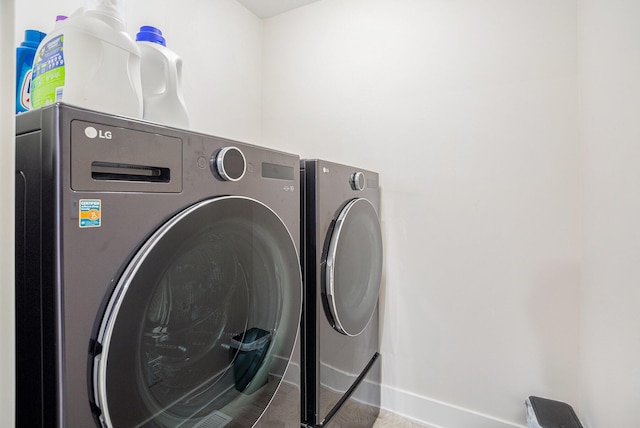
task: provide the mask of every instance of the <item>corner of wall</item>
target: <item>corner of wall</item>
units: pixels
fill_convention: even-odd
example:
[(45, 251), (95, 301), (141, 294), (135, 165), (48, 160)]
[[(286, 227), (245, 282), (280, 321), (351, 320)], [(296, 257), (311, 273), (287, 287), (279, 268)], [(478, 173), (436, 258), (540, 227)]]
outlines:
[(0, 5), (0, 53), (4, 60), (0, 64), (0, 208), (0, 243), (0, 273), (0, 343), (3, 343), (3, 350), (0, 354), (0, 386), (0, 413), (5, 426), (15, 426), (14, 399), (14, 348), (15, 344), (14, 327), (14, 235), (14, 208), (15, 107), (14, 83), (15, 79), (14, 22), (14, 0), (1, 0)]

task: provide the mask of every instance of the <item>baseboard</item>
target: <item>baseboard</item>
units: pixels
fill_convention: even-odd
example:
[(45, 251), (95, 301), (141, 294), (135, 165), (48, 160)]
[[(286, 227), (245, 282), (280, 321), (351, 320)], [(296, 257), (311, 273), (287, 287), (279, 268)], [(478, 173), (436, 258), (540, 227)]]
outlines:
[[(526, 428), (526, 426), (513, 423), (471, 410), (389, 386), (381, 386), (382, 402), (381, 408), (386, 411), (403, 417), (430, 428)], [(353, 382), (357, 376), (323, 363), (322, 376), (322, 385), (336, 392), (345, 391)], [(369, 405), (367, 398), (372, 396), (371, 389), (379, 387), (365, 379), (360, 387), (355, 391), (353, 399)]]
[(424, 425), (429, 428), (526, 428), (525, 425), (516, 424), (474, 411), (419, 395), (392, 387), (382, 385), (382, 409)]
[[(300, 365), (295, 362), (289, 362), (289, 363), (284, 374), (283, 382), (285, 382), (291, 385), (295, 386), (299, 388), (301, 383), (300, 382)], [(284, 360), (285, 365), (287, 360)]]
[[(360, 375), (349, 373), (322, 362), (321, 379), (322, 387), (338, 394), (343, 394), (350, 388)], [(370, 381), (366, 376), (362, 381), (357, 389), (353, 393), (350, 399), (369, 405), (378, 405), (371, 402), (373, 397), (377, 397), (376, 401), (380, 399), (380, 393), (374, 392), (379, 385)]]

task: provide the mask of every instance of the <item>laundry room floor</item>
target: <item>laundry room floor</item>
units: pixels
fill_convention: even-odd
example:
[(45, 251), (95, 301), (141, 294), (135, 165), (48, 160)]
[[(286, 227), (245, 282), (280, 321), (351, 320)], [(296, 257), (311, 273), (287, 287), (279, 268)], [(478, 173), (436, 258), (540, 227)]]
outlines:
[(408, 419), (402, 417), (396, 414), (383, 410), (381, 410), (377, 420), (373, 426), (373, 428), (424, 428), (424, 425), (419, 424)]
[[(299, 428), (299, 402), (298, 398), (301, 391), (298, 388), (286, 383), (282, 383), (279, 392), (273, 400), (267, 411), (261, 420), (256, 426), (260, 428)], [(372, 428), (424, 428), (425, 426), (385, 410), (380, 410), (380, 414)], [(331, 425), (337, 428), (345, 427), (339, 423)]]

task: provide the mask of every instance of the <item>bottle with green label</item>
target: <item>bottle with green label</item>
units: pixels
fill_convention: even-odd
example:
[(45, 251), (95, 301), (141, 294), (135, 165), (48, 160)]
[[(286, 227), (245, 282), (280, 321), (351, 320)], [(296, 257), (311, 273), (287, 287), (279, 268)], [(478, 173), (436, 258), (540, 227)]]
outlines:
[(32, 109), (58, 102), (62, 102), (97, 111), (141, 119), (143, 106), (140, 67), (141, 58), (138, 46), (126, 32), (124, 22), (119, 13), (116, 0), (100, 0), (95, 9), (80, 8), (65, 20), (57, 22), (55, 27), (40, 44), (34, 61), (31, 94)]

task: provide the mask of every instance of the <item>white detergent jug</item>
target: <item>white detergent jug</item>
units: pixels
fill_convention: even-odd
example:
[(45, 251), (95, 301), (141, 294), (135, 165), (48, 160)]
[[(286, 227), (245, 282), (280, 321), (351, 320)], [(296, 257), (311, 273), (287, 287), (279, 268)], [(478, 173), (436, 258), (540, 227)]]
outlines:
[(57, 102), (62, 102), (93, 110), (136, 118), (142, 118), (142, 90), (140, 74), (140, 52), (135, 42), (125, 31), (125, 25), (118, 11), (116, 4), (117, 0), (100, 0), (95, 9), (80, 8), (67, 19), (57, 22), (56, 26), (39, 45), (34, 62), (32, 89), (32, 107), (36, 108)]
[(180, 128), (189, 128), (189, 116), (184, 102), (182, 88), (182, 59), (174, 52), (166, 47), (166, 41), (159, 29), (152, 26), (142, 26), (136, 37), (137, 42), (140, 49), (142, 59), (141, 66), (141, 72), (143, 99), (143, 119)]

